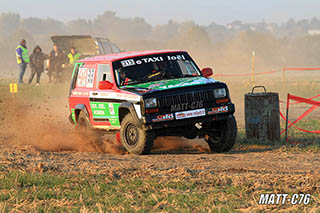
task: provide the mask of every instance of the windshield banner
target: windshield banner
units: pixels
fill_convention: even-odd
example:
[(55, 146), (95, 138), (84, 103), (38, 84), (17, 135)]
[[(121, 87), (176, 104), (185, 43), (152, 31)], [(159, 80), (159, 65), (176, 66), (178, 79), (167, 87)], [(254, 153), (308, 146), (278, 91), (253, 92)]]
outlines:
[(115, 69), (127, 67), (137, 65), (139, 65), (151, 63), (166, 61), (186, 60), (190, 60), (191, 59), (189, 55), (185, 52), (175, 52), (177, 53), (158, 54), (154, 55), (142, 56), (126, 59), (114, 62), (114, 65)]

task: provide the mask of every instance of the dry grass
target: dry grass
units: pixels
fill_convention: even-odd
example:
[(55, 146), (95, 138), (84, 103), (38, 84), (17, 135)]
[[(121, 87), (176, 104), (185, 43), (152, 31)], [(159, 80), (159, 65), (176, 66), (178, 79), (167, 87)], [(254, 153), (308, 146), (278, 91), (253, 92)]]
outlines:
[[(246, 140), (243, 129), (243, 95), (250, 91), (250, 87), (239, 81), (226, 80), (230, 87), (232, 98), (237, 108), (237, 118), (240, 128), (238, 142), (233, 151), (227, 154), (209, 154), (206, 147), (188, 143), (183, 139), (173, 146), (174, 140), (169, 138), (160, 139), (152, 155), (146, 156), (126, 155), (121, 148), (115, 147), (120, 152), (101, 151), (97, 153), (88, 153), (99, 149), (87, 148), (81, 149), (77, 146), (72, 146), (69, 152), (58, 152), (61, 146), (51, 149), (44, 145), (54, 143), (54, 136), (47, 137), (48, 127), (59, 137), (59, 143), (66, 143), (75, 138), (67, 132), (72, 129), (67, 120), (67, 85), (48, 85), (21, 87), (17, 100), (30, 111), (29, 115), (34, 115), (33, 123), (37, 125), (39, 120), (46, 134), (41, 133), (36, 137), (14, 134), (24, 124), (23, 129), (37, 135), (37, 128), (32, 127), (28, 128), (28, 122), (18, 122), (8, 130), (9, 121), (13, 114), (7, 85), (8, 81), (0, 80), (0, 119), (1, 125), (7, 132), (0, 130), (0, 212), (16, 211), (65, 212), (98, 212), (113, 211), (146, 212), (150, 211), (167, 212), (177, 211), (184, 212), (220, 212), (245, 211), (249, 212), (274, 211), (293, 211), (316, 212), (320, 207), (319, 187), (320, 177), (319, 157), (320, 148), (318, 135), (303, 134), (294, 130), (290, 132), (291, 137), (306, 139), (305, 144), (289, 145), (284, 142), (274, 143), (250, 140)], [(291, 81), (284, 88), (279, 81), (262, 81), (258, 84), (265, 84), (270, 91), (279, 91), (282, 100), (287, 92), (304, 97), (316, 96), (320, 86), (319, 82), (305, 81), (302, 85), (297, 81)], [(257, 202), (261, 193), (310, 193), (312, 201), (309, 205), (287, 205), (260, 206)], [(310, 119), (299, 124), (301, 127), (318, 129), (319, 121)], [(22, 140), (31, 146), (8, 145), (11, 141)], [(40, 150), (54, 151), (56, 152), (44, 152)], [(292, 119), (297, 115), (292, 114)]]
[[(238, 175), (222, 174), (212, 175), (210, 179), (192, 178), (182, 177), (177, 179), (139, 178), (122, 179), (112, 178), (106, 175), (92, 175), (88, 176), (78, 175), (67, 175), (51, 173), (42, 174), (16, 171), (12, 171), (5, 174), (0, 172), (0, 211), (69, 211), (73, 212), (84, 211), (94, 212), (101, 211), (129, 211), (134, 212), (157, 211), (168, 212), (175, 211), (206, 212), (211, 211), (218, 212), (275, 210), (314, 211), (320, 208), (319, 185), (320, 179), (318, 175), (267, 175), (247, 173)], [(257, 204), (261, 193), (282, 193), (284, 192), (291, 194), (296, 193), (312, 193), (311, 204), (293, 206), (289, 204), (268, 206)]]

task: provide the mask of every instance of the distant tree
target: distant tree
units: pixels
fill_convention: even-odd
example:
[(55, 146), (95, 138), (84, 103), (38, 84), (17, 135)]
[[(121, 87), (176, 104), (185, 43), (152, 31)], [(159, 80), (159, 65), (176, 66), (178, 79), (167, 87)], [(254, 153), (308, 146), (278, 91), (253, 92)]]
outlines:
[(35, 42), (32, 35), (29, 33), (20, 28), (19, 28), (9, 36), (0, 40), (0, 59), (1, 57), (0, 63), (1, 71), (0, 75), (10, 76), (14, 74), (16, 76), (17, 72), (15, 50), (19, 43), (21, 39), (25, 39), (27, 42), (27, 46), (30, 52), (31, 52), (35, 44)]
[(109, 11), (105, 11), (103, 15), (100, 15), (95, 18), (93, 22), (93, 33), (103, 37), (108, 37), (114, 40), (123, 40), (142, 39), (149, 36), (149, 34), (152, 30), (152, 26), (146, 22), (143, 18), (123, 19), (116, 16), (114, 12)]
[(308, 36), (299, 37), (292, 40), (290, 42), (288, 45), (289, 50), (286, 55), (291, 66), (319, 66), (320, 64), (320, 56), (319, 52), (320, 48), (320, 36), (312, 36), (306, 35)]
[(10, 39), (13, 44), (16, 45), (20, 42), (21, 39), (25, 39), (27, 42), (27, 46), (32, 46), (36, 44), (36, 43), (32, 35), (32, 34), (25, 30), (20, 28), (19, 28), (11, 35), (11, 39)]
[(214, 22), (211, 23), (211, 24), (206, 27), (206, 32), (207, 30), (210, 39), (213, 44), (224, 41), (229, 40), (235, 36), (235, 32), (234, 31), (227, 28), (226, 26), (217, 24)]
[(310, 28), (311, 29), (320, 29), (320, 21), (317, 17), (313, 17), (310, 21), (310, 26), (309, 24)]
[(66, 26), (69, 33), (74, 34), (87, 35), (91, 35), (92, 33), (92, 22), (89, 20), (81, 19), (78, 19), (74, 20), (67, 22)]
[(22, 19), (19, 14), (11, 13), (0, 13), (0, 62), (1, 72), (10, 72), (16, 63), (14, 51), (21, 38), (27, 39), (29, 49), (31, 52), (35, 44), (39, 44), (46, 53), (52, 48), (51, 35), (56, 34), (87, 34), (102, 37), (106, 37), (118, 44), (124, 50), (163, 49), (180, 49), (187, 50), (191, 53), (201, 66), (213, 66), (217, 72), (248, 72), (251, 68), (252, 49), (256, 51), (257, 71), (259, 71), (287, 66), (318, 66), (320, 59), (320, 36), (308, 36), (308, 30), (320, 30), (320, 22), (319, 18), (297, 20), (291, 19), (282, 24), (267, 23), (263, 21), (249, 24), (236, 20), (227, 25), (221, 25), (213, 22), (207, 26), (201, 26), (191, 21), (181, 22), (171, 20), (164, 24), (152, 26), (144, 19), (139, 17), (131, 18), (121, 18), (111, 11), (106, 11), (92, 20), (80, 18), (65, 22), (52, 19), (43, 19), (34, 17)]
[(210, 39), (207, 32), (203, 28), (191, 21), (187, 21), (189, 22), (183, 22), (183, 23), (179, 25), (178, 32), (172, 40), (178, 46), (182, 46), (180, 47), (187, 46), (193, 48), (210, 48), (211, 44)]
[(48, 33), (46, 29), (48, 29), (47, 28), (46, 24), (44, 20), (39, 18), (31, 17), (32, 18), (27, 18), (22, 20), (21, 27), (23, 29), (33, 34), (44, 34)]
[(286, 23), (281, 25), (281, 26), (278, 31), (278, 34), (281, 36), (285, 36), (291, 38), (293, 38), (306, 35), (309, 27), (309, 22), (307, 19), (301, 20), (296, 22), (295, 20), (291, 19)]
[(20, 23), (20, 15), (13, 13), (3, 13), (1, 14), (0, 15), (0, 34), (7, 37), (8, 36), (10, 36), (18, 27), (19, 29)]
[(119, 23), (119, 19), (115, 16), (115, 12), (109, 11), (105, 11), (102, 15), (98, 15), (93, 21), (93, 31), (96, 35), (101, 36), (105, 36), (109, 37), (112, 32), (112, 30), (118, 30), (113, 28), (113, 27)]
[(200, 59), (199, 63), (203, 65), (208, 63), (210, 60), (210, 51), (212, 47), (212, 46), (208, 33), (203, 28), (191, 21), (187, 21), (180, 24), (176, 35), (166, 43), (166, 47), (172, 49), (178, 49), (187, 50), (196, 57)]
[(64, 22), (59, 21), (49, 18), (44, 20), (44, 23), (46, 27), (44, 28), (46, 33), (49, 34), (62, 34), (67, 33), (66, 27), (64, 23)]
[(157, 40), (167, 41), (168, 40), (175, 36), (178, 33), (179, 23), (172, 21), (174, 20), (169, 20), (167, 24), (159, 25), (155, 25), (157, 26), (153, 27), (150, 39)]

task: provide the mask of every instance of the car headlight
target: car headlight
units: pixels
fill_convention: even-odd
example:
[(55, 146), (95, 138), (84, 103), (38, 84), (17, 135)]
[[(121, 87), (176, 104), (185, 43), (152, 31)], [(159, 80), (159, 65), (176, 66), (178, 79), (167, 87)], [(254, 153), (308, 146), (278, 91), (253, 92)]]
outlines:
[(145, 107), (148, 108), (153, 108), (157, 107), (157, 99), (155, 98), (148, 98), (150, 99), (146, 99), (145, 102)]
[(218, 88), (220, 89), (216, 89), (215, 88), (214, 93), (215, 98), (221, 98), (226, 97), (227, 93), (226, 95), (226, 89), (224, 88)]

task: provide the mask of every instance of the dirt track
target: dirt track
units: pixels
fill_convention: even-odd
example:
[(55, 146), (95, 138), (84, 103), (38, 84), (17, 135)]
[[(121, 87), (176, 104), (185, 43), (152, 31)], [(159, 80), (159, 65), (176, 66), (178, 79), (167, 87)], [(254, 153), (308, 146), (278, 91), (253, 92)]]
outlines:
[[(308, 193), (312, 195), (313, 204), (306, 207), (316, 210), (319, 206), (320, 159), (319, 152), (304, 152), (300, 150), (294, 153), (285, 146), (280, 147), (257, 144), (236, 145), (230, 153), (222, 154), (213, 154), (209, 152), (207, 144), (200, 140), (187, 140), (183, 138), (171, 137), (157, 138), (151, 154), (146, 156), (139, 156), (128, 154), (116, 141), (113, 135), (104, 136), (101, 140), (97, 140), (96, 135), (81, 136), (74, 131), (74, 127), (68, 121), (67, 95), (60, 92), (68, 90), (63, 88), (59, 91), (53, 88), (40, 88), (45, 91), (36, 98), (34, 89), (20, 97), (14, 102), (9, 98), (0, 94), (0, 179), (12, 171), (30, 172), (37, 176), (43, 174), (74, 177), (78, 175), (83, 177), (100, 175), (106, 183), (118, 182), (135, 179), (160, 181), (164, 186), (171, 181), (178, 183), (185, 182), (192, 182), (196, 184), (200, 193), (206, 193), (210, 189), (218, 187), (222, 190), (217, 196), (227, 200), (231, 192), (233, 200), (246, 196), (246, 205), (236, 205), (244, 211), (261, 210), (265, 208), (276, 210), (279, 206), (271, 206), (263, 207), (256, 202), (261, 193), (271, 192), (278, 193)], [(290, 210), (305, 209), (305, 206), (297, 206), (287, 205), (280, 208)], [(229, 206), (234, 201), (230, 200)]]
[(103, 173), (114, 172), (120, 175), (134, 175), (179, 176), (179, 174), (192, 175), (206, 175), (221, 173), (241, 174), (245, 173), (270, 174), (297, 174), (320, 173), (320, 158), (318, 154), (296, 154), (284, 152), (280, 149), (268, 150), (261, 146), (252, 147), (248, 149), (237, 148), (229, 154), (210, 154), (207, 145), (200, 141), (189, 141), (182, 138), (168, 137), (157, 139), (151, 155), (145, 156), (138, 156), (130, 155), (115, 141), (113, 136), (104, 137), (103, 143), (96, 143), (94, 138), (83, 138), (73, 132), (73, 126), (68, 123), (67, 117), (68, 111), (65, 100), (52, 100), (49, 96), (40, 104), (27, 104), (23, 102), (15, 109), (8, 109), (2, 120), (4, 124), (0, 135), (1, 139), (0, 164), (5, 165), (2, 169), (14, 168), (23, 170), (27, 169), (44, 171), (51, 170), (59, 172)]
[(259, 145), (243, 148), (238, 147), (228, 154), (210, 154), (207, 145), (201, 141), (189, 141), (185, 139), (172, 137), (158, 138), (150, 156), (136, 156), (128, 154), (115, 140), (113, 136), (107, 136), (99, 143), (95, 143), (95, 137), (85, 138), (74, 133), (73, 127), (67, 120), (68, 111), (66, 99), (47, 96), (39, 103), (28, 100), (20, 101), (10, 108), (4, 108), (5, 104), (10, 104), (11, 99), (3, 99), (0, 107), (6, 112), (2, 114), (1, 121), (0, 144), (0, 164), (5, 165), (2, 169), (6, 170), (12, 168), (25, 170), (35, 170), (44, 171), (51, 170), (59, 172), (103, 173), (114, 172), (121, 176), (141, 175), (146, 176), (153, 175), (160, 176), (199, 175), (207, 175), (220, 173), (239, 174), (247, 173), (264, 174), (290, 174), (295, 175), (320, 173), (320, 158), (318, 154), (306, 153), (295, 154), (278, 149), (271, 150)]
[(49, 170), (55, 172), (69, 173), (98, 174), (111, 174), (117, 176), (139, 176), (146, 177), (150, 176), (155, 177), (178, 178), (180, 175), (185, 176), (208, 176), (222, 173), (235, 174), (239, 175), (244, 174), (285, 175), (315, 175), (320, 173), (320, 158), (318, 154), (303, 154), (285, 153), (281, 151), (251, 152), (247, 153), (237, 152), (229, 154), (199, 154), (195, 151), (191, 151), (177, 154), (170, 154), (156, 153), (146, 156), (124, 155), (104, 154), (106, 153), (74, 152), (67, 151), (59, 152), (52, 152), (40, 151), (29, 145), (5, 145), (0, 146), (1, 150), (0, 157), (1, 170), (7, 170), (14, 169), (45, 172)]

